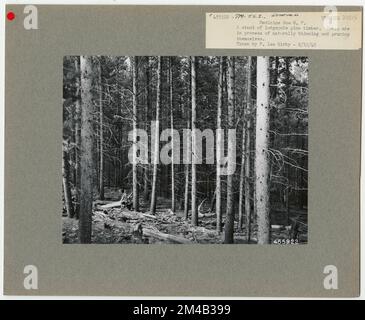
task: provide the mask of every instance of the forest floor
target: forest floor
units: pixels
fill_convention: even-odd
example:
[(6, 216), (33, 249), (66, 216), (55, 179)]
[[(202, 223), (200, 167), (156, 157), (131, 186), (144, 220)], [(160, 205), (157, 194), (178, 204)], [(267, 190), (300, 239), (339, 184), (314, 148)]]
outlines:
[[(118, 200), (119, 196), (116, 191), (109, 191), (106, 195), (106, 201), (95, 201), (93, 206), (92, 225), (92, 243), (101, 244), (136, 244), (140, 243), (149, 244), (157, 243), (196, 244), (218, 244), (223, 243), (223, 233), (218, 234), (216, 231), (216, 215), (208, 213), (199, 217), (199, 226), (191, 226), (190, 221), (186, 221), (182, 210), (178, 210), (173, 213), (169, 208), (170, 203), (168, 199), (158, 198), (156, 211), (155, 215), (149, 215), (149, 207), (141, 203), (141, 207), (139, 212), (131, 211), (126, 208), (121, 209), (120, 207), (108, 208), (102, 208), (104, 205)], [(78, 220), (66, 217), (62, 218), (63, 243), (78, 243)], [(279, 224), (274, 224), (271, 231), (272, 237), (272, 242), (278, 240), (289, 239), (289, 229)], [(235, 222), (234, 243), (241, 244), (247, 243), (245, 227), (239, 231), (237, 227), (237, 222)], [(251, 244), (257, 243), (256, 228), (251, 231)], [(307, 243), (306, 235), (299, 237), (299, 243)], [(282, 218), (280, 214), (275, 214), (276, 219), (275, 223), (281, 222)]]

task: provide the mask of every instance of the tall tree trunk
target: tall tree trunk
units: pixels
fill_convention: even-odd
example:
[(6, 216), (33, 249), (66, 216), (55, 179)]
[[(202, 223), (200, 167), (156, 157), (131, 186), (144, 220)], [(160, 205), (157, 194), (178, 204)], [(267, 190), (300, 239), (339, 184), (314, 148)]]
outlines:
[[(224, 243), (233, 243), (234, 241), (233, 237), (234, 227), (234, 211), (233, 204), (234, 206), (233, 191), (233, 177), (234, 175), (231, 170), (228, 169), (227, 180), (227, 202), (226, 219), (224, 233)], [(234, 129), (234, 57), (227, 57), (228, 69), (228, 82), (227, 86), (228, 100), (228, 129)], [(229, 158), (228, 160), (228, 166), (235, 164), (235, 159)], [(228, 144), (228, 153), (229, 157), (234, 153), (229, 150), (229, 148), (236, 147)]]
[(75, 157), (76, 171), (76, 180), (75, 187), (76, 195), (75, 216), (77, 220), (79, 218), (80, 202), (80, 183), (81, 179), (80, 160), (81, 136), (80, 126), (81, 118), (80, 90), (80, 63), (79, 58), (75, 58), (75, 68), (77, 76), (76, 79), (76, 94), (77, 98), (75, 104), (76, 104), (75, 111), (76, 109), (75, 130), (75, 141), (76, 147), (75, 149), (76, 153)]
[(72, 159), (73, 166), (70, 167), (70, 178), (72, 181), (72, 183), (76, 190), (77, 179), (77, 175), (76, 164), (77, 160), (76, 141), (76, 102), (73, 111), (72, 109), (72, 114), (70, 124), (72, 129), (71, 131), (72, 133), (70, 139), (71, 137), (71, 142), (74, 147), (70, 151), (70, 156), (69, 154), (70, 159)]
[[(300, 209), (304, 209), (304, 205), (307, 206), (306, 201), (306, 193), (304, 190), (305, 185), (304, 176), (305, 176), (303, 170), (300, 170), (300, 183), (299, 187), (303, 190), (300, 191)], [(300, 145), (302, 150), (305, 150), (305, 137), (301, 137), (301, 143)], [(302, 157), (301, 164), (302, 168), (306, 168), (306, 162), (304, 157)]]
[[(189, 109), (190, 111), (191, 95), (191, 74), (189, 74), (188, 99), (188, 106), (185, 107), (186, 112), (187, 126), (187, 131), (189, 134), (187, 138), (186, 147), (186, 154), (188, 158), (187, 160), (186, 158), (187, 163), (185, 166), (185, 180), (184, 201), (184, 212), (185, 220), (188, 220), (189, 208), (189, 184), (190, 180), (189, 177), (190, 173), (191, 151), (191, 136), (190, 132), (191, 122), (190, 114)], [(189, 68), (189, 72), (191, 72), (191, 68)]]
[(246, 145), (246, 130), (247, 130), (246, 126), (245, 117), (246, 112), (244, 109), (243, 113), (242, 130), (242, 136), (241, 157), (241, 165), (240, 172), (239, 193), (239, 213), (238, 211), (239, 218), (238, 223), (238, 227), (241, 231), (242, 228), (243, 222), (243, 214), (244, 196), (245, 174), (245, 161), (246, 149), (245, 151)]
[[(151, 58), (147, 56), (146, 77), (146, 100), (145, 121), (145, 129), (147, 133), (148, 128), (149, 114), (150, 111), (152, 106), (151, 103), (151, 82), (150, 84), (151, 76)], [(149, 169), (148, 165), (145, 165), (144, 172), (144, 189), (143, 196), (145, 203), (149, 200)]]
[[(285, 198), (286, 224), (290, 226), (290, 209), (289, 207), (290, 203), (289, 198), (290, 200), (290, 167), (288, 163), (286, 163), (285, 166), (285, 176), (287, 181), (287, 185), (285, 189)], [(285, 109), (288, 110), (289, 106), (289, 100), (290, 92), (289, 88), (290, 84), (290, 58), (286, 57), (288, 58), (285, 58), (286, 65), (285, 72), (285, 93), (286, 97), (285, 104)], [(285, 148), (288, 148), (290, 143), (289, 127), (290, 123), (290, 112), (286, 111), (286, 115), (285, 132), (286, 133), (285, 140)], [(289, 157), (289, 153), (287, 150), (285, 153), (286, 157)]]
[(156, 89), (157, 93), (156, 102), (156, 120), (155, 137), (154, 141), (153, 160), (153, 172), (152, 189), (151, 200), (150, 213), (155, 215), (156, 209), (156, 196), (157, 174), (159, 155), (159, 116), (160, 112), (161, 86), (161, 58), (162, 57), (158, 56), (157, 61), (157, 82)]
[(277, 55), (275, 58), (274, 75), (274, 80), (273, 78), (274, 86), (274, 97), (275, 99), (278, 95), (279, 89), (278, 91), (279, 79), (279, 58)]
[(192, 180), (191, 195), (192, 225), (197, 226), (198, 224), (197, 198), (197, 181), (196, 160), (197, 152), (196, 131), (195, 133), (196, 127), (196, 71), (195, 58), (193, 55), (191, 58), (191, 94), (192, 124), (191, 122), (192, 128)]
[(133, 92), (133, 97), (132, 101), (133, 107), (133, 162), (132, 167), (133, 183), (132, 181), (133, 189), (133, 207), (135, 211), (139, 211), (139, 196), (138, 183), (137, 160), (137, 121), (138, 117), (137, 112), (137, 79), (138, 75), (137, 68), (137, 57), (132, 57), (132, 70)]
[(216, 226), (216, 230), (221, 233), (222, 229), (222, 222), (221, 201), (221, 161), (223, 148), (222, 141), (222, 128), (221, 124), (222, 120), (222, 104), (223, 94), (222, 96), (223, 90), (223, 57), (220, 57), (219, 60), (218, 89), (217, 114), (217, 129), (216, 152), (216, 209), (215, 209), (217, 217)]
[(82, 104), (81, 117), (81, 152), (80, 156), (81, 176), (80, 208), (79, 219), (79, 239), (80, 243), (91, 243), (92, 225), (92, 212), (93, 190), (93, 149), (93, 130), (92, 117), (94, 110), (93, 111), (92, 90), (92, 56), (81, 56), (80, 60), (81, 70), (81, 100)]
[[(94, 174), (94, 178), (96, 182), (94, 184), (94, 193), (98, 193), (100, 198), (100, 190), (99, 186), (100, 186), (99, 182), (100, 164), (100, 133), (99, 135), (100, 129), (100, 109), (98, 106), (98, 111), (97, 126), (94, 127), (95, 137), (95, 149), (93, 152), (94, 159), (93, 160), (95, 173)], [(95, 187), (97, 190), (97, 192), (95, 192)], [(95, 97), (95, 102), (93, 103), (96, 103), (96, 99)]]
[(68, 217), (73, 218), (74, 216), (74, 212), (73, 208), (71, 191), (70, 184), (70, 174), (69, 161), (69, 157), (67, 152), (63, 146), (63, 148), (62, 166), (63, 182), (63, 189), (65, 204), (66, 210)]
[[(120, 174), (121, 186), (124, 190), (125, 189), (124, 184), (125, 179), (124, 174), (124, 164), (128, 163), (128, 161), (124, 161), (126, 152), (123, 152), (124, 140), (123, 142), (124, 132), (124, 126), (122, 122), (120, 122), (118, 131), (119, 131), (120, 136), (119, 140), (119, 144), (121, 153), (120, 162)], [(117, 83), (117, 87), (119, 91), (118, 97), (119, 103), (118, 113), (122, 111), (122, 109), (124, 98), (124, 94), (122, 82), (122, 78), (120, 70), (123, 70), (123, 65), (124, 61), (118, 60), (118, 65), (117, 70), (118, 72), (116, 77)], [(108, 178), (109, 180), (109, 176), (108, 174)]]
[(250, 183), (250, 164), (251, 156), (250, 152), (251, 144), (251, 116), (252, 118), (251, 109), (251, 71), (252, 59), (249, 55), (247, 65), (247, 93), (246, 116), (246, 141), (245, 152), (246, 150), (245, 158), (246, 156), (245, 163), (245, 205), (246, 227), (246, 235), (247, 243), (251, 242), (250, 241), (251, 231), (251, 215), (250, 196), (251, 192)]
[(172, 160), (171, 165), (171, 208), (172, 212), (175, 212), (175, 182), (174, 161), (174, 136), (173, 138), (174, 131), (174, 127), (173, 106), (173, 84), (172, 63), (172, 57), (170, 57), (169, 60), (169, 74), (170, 96), (170, 111), (171, 133), (171, 156)]
[(270, 91), (269, 86), (270, 81), (269, 72), (269, 56), (263, 56), (261, 57), (257, 57), (257, 95), (256, 118), (256, 154), (255, 161), (256, 183), (256, 203), (258, 232), (258, 244), (266, 244), (270, 243), (270, 227), (269, 204), (269, 159), (268, 155), (269, 129), (269, 121), (270, 117), (269, 102)]
[[(185, 220), (188, 220), (189, 210), (189, 181), (190, 169), (189, 171), (190, 166), (191, 165), (187, 164), (185, 166), (185, 179), (184, 198), (184, 214)], [(190, 146), (190, 141), (189, 143)], [(190, 138), (188, 139), (190, 140)], [(189, 148), (190, 150), (190, 147)]]
[(103, 135), (103, 104), (102, 100), (103, 96), (102, 77), (102, 65), (100, 59), (99, 61), (100, 65), (99, 76), (100, 96), (99, 104), (100, 130), (99, 128), (100, 134), (100, 158), (99, 179), (99, 191), (100, 199), (104, 201), (104, 163), (103, 146), (104, 142)]

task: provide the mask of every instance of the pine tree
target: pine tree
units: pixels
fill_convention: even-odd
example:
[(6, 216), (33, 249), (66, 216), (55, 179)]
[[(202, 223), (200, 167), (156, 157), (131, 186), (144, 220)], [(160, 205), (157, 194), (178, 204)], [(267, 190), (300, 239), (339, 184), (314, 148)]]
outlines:
[(92, 88), (93, 76), (92, 57), (88, 56), (81, 56), (80, 60), (81, 72), (81, 142), (80, 158), (81, 176), (81, 182), (79, 224), (79, 239), (80, 243), (91, 243), (92, 225), (92, 212), (93, 190), (93, 134), (94, 136), (92, 119), (94, 111), (92, 97)]
[(270, 228), (269, 205), (269, 159), (268, 155), (269, 133), (269, 125), (270, 117), (269, 102), (270, 90), (269, 85), (270, 81), (269, 72), (269, 56), (257, 57), (257, 94), (256, 117), (256, 149), (255, 163), (256, 185), (256, 195), (255, 197), (257, 214), (258, 236), (258, 244), (266, 244), (270, 243)]

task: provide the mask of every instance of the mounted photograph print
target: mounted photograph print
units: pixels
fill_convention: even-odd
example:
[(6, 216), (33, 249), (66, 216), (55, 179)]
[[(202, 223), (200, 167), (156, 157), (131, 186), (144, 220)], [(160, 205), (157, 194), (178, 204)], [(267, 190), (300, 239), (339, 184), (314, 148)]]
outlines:
[(190, 56), (65, 56), (63, 62), (63, 201), (62, 224), (63, 243), (142, 243), (185, 244), (202, 243), (209, 244), (226, 243), (249, 244), (305, 244), (308, 240), (307, 192), (308, 188), (308, 72), (309, 62), (307, 57)]
[(308, 6), (86, 5), (7, 4), (5, 8), (5, 105), (4, 294), (26, 296), (219, 297), (357, 297), (360, 291), (360, 198), (362, 46), (362, 6)]

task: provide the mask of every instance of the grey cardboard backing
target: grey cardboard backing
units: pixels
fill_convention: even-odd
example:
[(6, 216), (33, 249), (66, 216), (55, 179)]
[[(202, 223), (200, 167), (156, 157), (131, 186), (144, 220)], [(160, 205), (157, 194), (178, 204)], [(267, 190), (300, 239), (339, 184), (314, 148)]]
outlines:
[[(85, 295), (170, 296), (311, 296), (346, 297), (359, 295), (359, 218), (361, 86), (361, 51), (274, 50), (205, 50), (205, 12), (223, 11), (296, 11), (299, 7), (156, 6), (82, 6), (38, 5), (39, 30), (25, 30), (23, 26), (23, 5), (8, 5), (6, 9), (15, 11), (16, 20), (6, 22), (5, 115), (5, 239), (4, 292), (8, 295)], [(306, 56), (310, 57), (309, 152), (309, 244), (301, 246), (210, 245), (63, 245), (61, 237), (62, 183), (61, 171), (62, 115), (62, 64), (64, 55), (271, 55)], [(27, 290), (23, 287), (24, 265), (36, 265), (39, 273), (39, 290)], [(338, 290), (325, 290), (323, 284), (325, 265), (335, 265), (338, 269)], [(322, 11), (324, 7), (300, 7), (301, 11)], [(358, 7), (347, 7), (340, 10), (363, 10)]]

